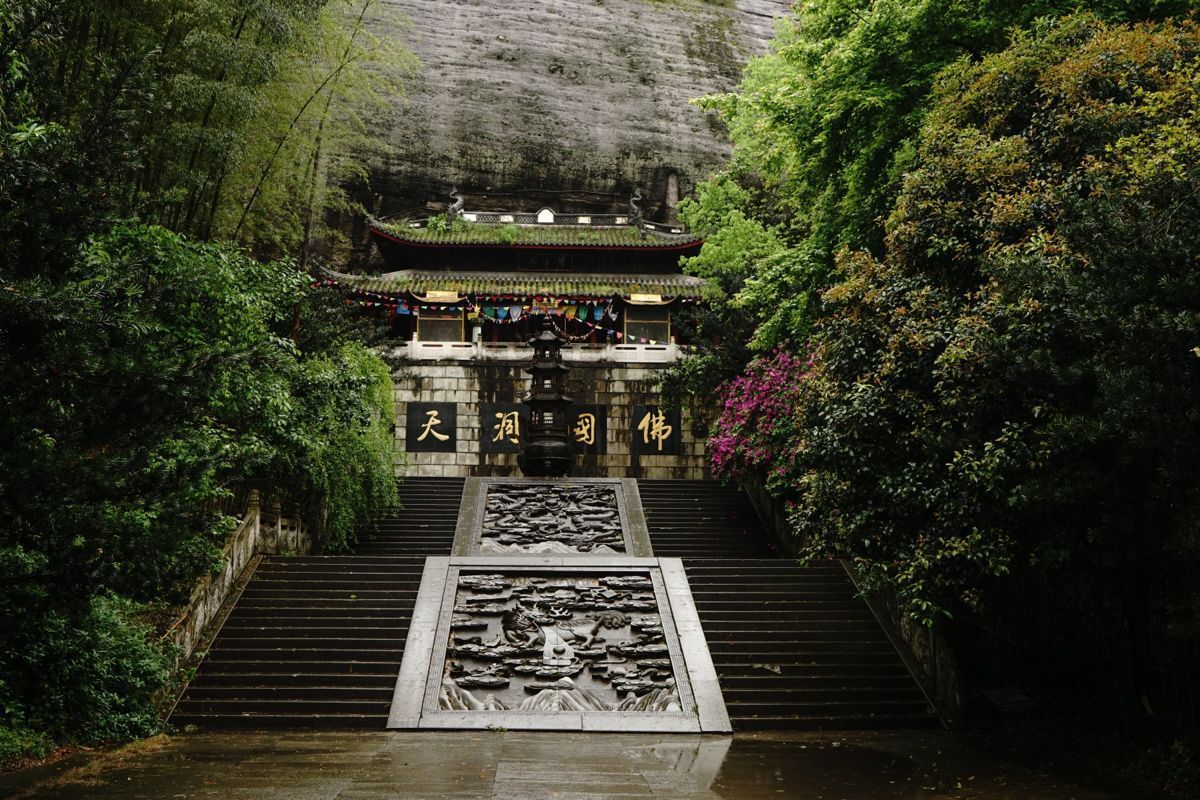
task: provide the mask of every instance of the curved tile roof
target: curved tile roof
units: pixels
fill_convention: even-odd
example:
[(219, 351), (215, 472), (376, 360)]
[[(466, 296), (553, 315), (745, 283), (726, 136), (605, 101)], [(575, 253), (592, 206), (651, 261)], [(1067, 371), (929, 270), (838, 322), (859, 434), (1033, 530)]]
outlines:
[(648, 227), (622, 225), (502, 224), (462, 221), (445, 228), (414, 227), (401, 223), (390, 223), (371, 220), (370, 227), (373, 234), (409, 244), (431, 246), (510, 246), (631, 248), (636, 249), (668, 249), (696, 246), (703, 238), (690, 233), (667, 233)]
[(682, 274), (603, 274), (494, 272), (407, 270), (376, 276), (351, 275), (325, 270), (329, 278), (347, 288), (382, 294), (399, 294), (409, 292), (420, 295), (432, 291), (452, 291), (462, 295), (544, 295), (560, 297), (596, 297), (629, 296), (635, 294), (657, 294), (666, 297), (697, 299), (701, 298), (705, 280)]

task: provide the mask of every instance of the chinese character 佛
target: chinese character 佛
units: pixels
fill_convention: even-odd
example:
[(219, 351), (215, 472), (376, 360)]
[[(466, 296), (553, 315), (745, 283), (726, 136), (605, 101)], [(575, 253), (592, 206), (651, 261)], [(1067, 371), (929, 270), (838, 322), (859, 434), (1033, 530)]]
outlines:
[(450, 438), (449, 435), (441, 433), (435, 428), (443, 423), (439, 418), (437, 410), (431, 410), (425, 413), (428, 418), (425, 423), (422, 433), (418, 436), (417, 441), (424, 441), (427, 437), (431, 435), (439, 441), (446, 441)]
[(589, 446), (595, 444), (596, 430), (596, 418), (594, 414), (590, 413), (580, 413), (573, 430), (576, 442)]
[(666, 417), (660, 408), (654, 412), (648, 411), (638, 425), (638, 430), (642, 432), (644, 444), (649, 444), (651, 440), (655, 440), (659, 451), (663, 450), (663, 443), (673, 434), (673, 427), (666, 424)]
[(513, 444), (520, 444), (519, 412), (513, 411), (511, 412), (496, 412), (497, 423), (492, 426), (495, 434), (491, 442), (498, 442), (506, 438)]

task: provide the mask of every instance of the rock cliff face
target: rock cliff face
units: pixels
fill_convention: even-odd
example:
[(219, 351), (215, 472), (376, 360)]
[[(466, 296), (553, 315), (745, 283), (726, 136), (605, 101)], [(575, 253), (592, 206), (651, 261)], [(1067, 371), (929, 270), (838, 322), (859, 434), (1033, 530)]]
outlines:
[(534, 209), (545, 204), (564, 210), (625, 211), (631, 190), (640, 188), (647, 217), (662, 218), (669, 214), (668, 194), (684, 195), (728, 156), (729, 145), (720, 121), (689, 104), (689, 99), (734, 88), (745, 60), (766, 50), (776, 19), (788, 12), (787, 0), (387, 0), (374, 32), (406, 40), (422, 62), (421, 74), (412, 81), (408, 101), (397, 104), (391, 117), (377, 120), (380, 134), (395, 148), (390, 158), (373, 169), (371, 196), (362, 198), (375, 213), (383, 215), (441, 207), (452, 184), (463, 190), (469, 207)]

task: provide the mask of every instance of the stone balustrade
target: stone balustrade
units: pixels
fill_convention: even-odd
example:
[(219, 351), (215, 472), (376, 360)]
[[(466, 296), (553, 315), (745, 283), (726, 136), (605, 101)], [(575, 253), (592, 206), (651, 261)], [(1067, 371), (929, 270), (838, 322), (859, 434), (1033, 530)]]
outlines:
[(178, 664), (188, 660), (208, 634), (215, 633), (210, 627), (247, 568), (253, 564), (257, 556), (273, 554), (307, 554), (314, 551), (316, 544), (312, 530), (302, 524), (298, 517), (284, 517), (277, 502), (264, 513), (258, 489), (250, 492), (245, 513), (224, 544), (222, 566), (217, 570), (198, 579), (186, 606), (163, 638), (176, 650)]
[[(523, 343), (444, 342), (412, 340), (393, 349), (393, 355), (403, 357), (412, 362), (447, 361), (481, 361), (510, 362), (529, 361), (531, 350)], [(597, 364), (668, 364), (676, 362), (685, 354), (683, 348), (673, 343), (656, 344), (575, 344), (562, 351), (565, 362)]]

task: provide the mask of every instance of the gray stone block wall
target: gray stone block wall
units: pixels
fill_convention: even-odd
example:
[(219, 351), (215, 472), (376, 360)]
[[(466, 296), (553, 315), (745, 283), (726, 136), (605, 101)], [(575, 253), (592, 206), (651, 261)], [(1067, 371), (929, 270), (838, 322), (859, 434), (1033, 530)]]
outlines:
[[(519, 402), (529, 383), (520, 363), (443, 362), (409, 365), (395, 380), (397, 462), (406, 474), (420, 476), (457, 476), (502, 477), (519, 475), (516, 453), (484, 453), (481, 448), (480, 407), (486, 403)], [(631, 450), (634, 427), (632, 408), (639, 405), (659, 404), (658, 377), (665, 365), (616, 366), (611, 364), (573, 365), (569, 377), (569, 393), (578, 404), (607, 406), (607, 453), (585, 456), (579, 459), (575, 474), (584, 477), (699, 479), (710, 477), (705, 439), (695, 435), (693, 413), (687, 407), (681, 411), (680, 455), (634, 455)], [(405, 445), (406, 411), (408, 402), (452, 402), (457, 404), (456, 448), (454, 453), (408, 453)]]

